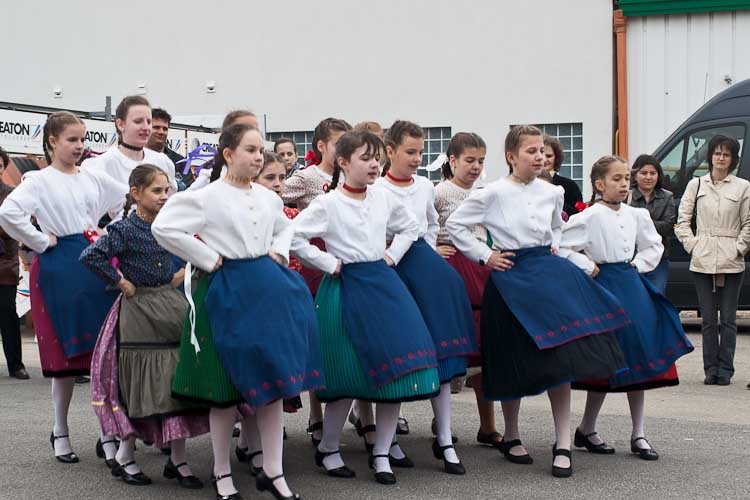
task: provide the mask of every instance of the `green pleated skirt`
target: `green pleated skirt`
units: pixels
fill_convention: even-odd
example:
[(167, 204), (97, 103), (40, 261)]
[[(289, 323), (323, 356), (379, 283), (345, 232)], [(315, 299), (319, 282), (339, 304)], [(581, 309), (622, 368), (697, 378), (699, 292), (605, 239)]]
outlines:
[(350, 333), (345, 331), (340, 296), (340, 280), (326, 275), (317, 292), (315, 304), (321, 339), (321, 351), (326, 382), (326, 389), (316, 393), (318, 397), (323, 403), (346, 398), (351, 398), (368, 401), (393, 403), (428, 399), (434, 397), (439, 390), (439, 380), (437, 368), (423, 369), (411, 372), (376, 389), (372, 387), (358, 358), (354, 346), (349, 338)]
[(200, 279), (193, 294), (196, 311), (195, 328), (200, 350), (197, 354), (190, 340), (191, 333), (189, 317), (185, 322), (182, 334), (178, 362), (172, 385), (172, 394), (174, 398), (194, 402), (213, 407), (228, 407), (243, 402), (242, 397), (230, 380), (222, 365), (215, 347), (209, 321), (204, 302), (211, 280), (211, 275), (207, 275)]

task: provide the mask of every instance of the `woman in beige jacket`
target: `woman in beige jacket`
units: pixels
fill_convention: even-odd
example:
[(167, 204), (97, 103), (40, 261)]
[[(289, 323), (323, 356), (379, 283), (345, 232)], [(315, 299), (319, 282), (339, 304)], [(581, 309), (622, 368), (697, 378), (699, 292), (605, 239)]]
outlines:
[[(730, 174), (738, 165), (740, 146), (737, 140), (718, 134), (710, 140), (707, 157), (709, 174), (689, 181), (680, 203), (676, 236), (691, 256), (690, 269), (694, 275), (702, 322), (703, 354), (705, 377), (704, 384), (728, 385), (734, 373), (733, 361), (736, 342), (736, 312), (745, 269), (744, 256), (750, 247), (750, 182)], [(691, 226), (696, 216), (696, 233)], [(720, 314), (720, 327), (717, 316), (717, 309)]]

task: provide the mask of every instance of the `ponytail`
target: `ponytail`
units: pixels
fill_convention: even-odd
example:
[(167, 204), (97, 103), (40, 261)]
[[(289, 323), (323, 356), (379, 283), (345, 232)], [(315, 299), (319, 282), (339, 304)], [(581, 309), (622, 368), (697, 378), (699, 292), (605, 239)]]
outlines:
[(342, 170), (338, 162), (338, 157), (334, 163), (334, 166), (332, 176), (332, 180), (328, 187), (327, 192), (331, 192), (335, 190), (338, 185), (340, 178), (341, 172)]
[(125, 202), (122, 219), (126, 219), (130, 211), (130, 207), (135, 203), (135, 201), (130, 194), (131, 193), (127, 193), (125, 197)]

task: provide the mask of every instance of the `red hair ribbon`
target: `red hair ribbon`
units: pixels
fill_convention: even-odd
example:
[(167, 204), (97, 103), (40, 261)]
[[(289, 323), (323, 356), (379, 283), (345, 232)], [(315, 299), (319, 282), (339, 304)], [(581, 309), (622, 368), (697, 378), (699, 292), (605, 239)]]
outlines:
[(309, 150), (306, 154), (304, 158), (304, 159), (306, 166), (314, 165), (318, 165), (321, 163), (322, 159), (317, 155), (315, 151), (311, 150)]
[(579, 201), (574, 204), (574, 206), (580, 213), (586, 209), (590, 207), (589, 206), (587, 203), (580, 201)]

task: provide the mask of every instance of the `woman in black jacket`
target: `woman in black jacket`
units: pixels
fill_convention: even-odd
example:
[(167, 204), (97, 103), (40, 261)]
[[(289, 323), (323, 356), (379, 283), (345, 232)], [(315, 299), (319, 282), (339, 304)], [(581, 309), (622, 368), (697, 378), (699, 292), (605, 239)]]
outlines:
[(556, 137), (545, 135), (543, 140), (545, 148), (544, 152), (545, 156), (544, 168), (549, 171), (552, 176), (552, 183), (563, 187), (565, 193), (563, 209), (569, 217), (570, 216), (579, 212), (575, 205), (583, 200), (581, 191), (577, 183), (573, 180), (559, 175), (558, 172), (564, 160), (564, 152), (561, 143)]

